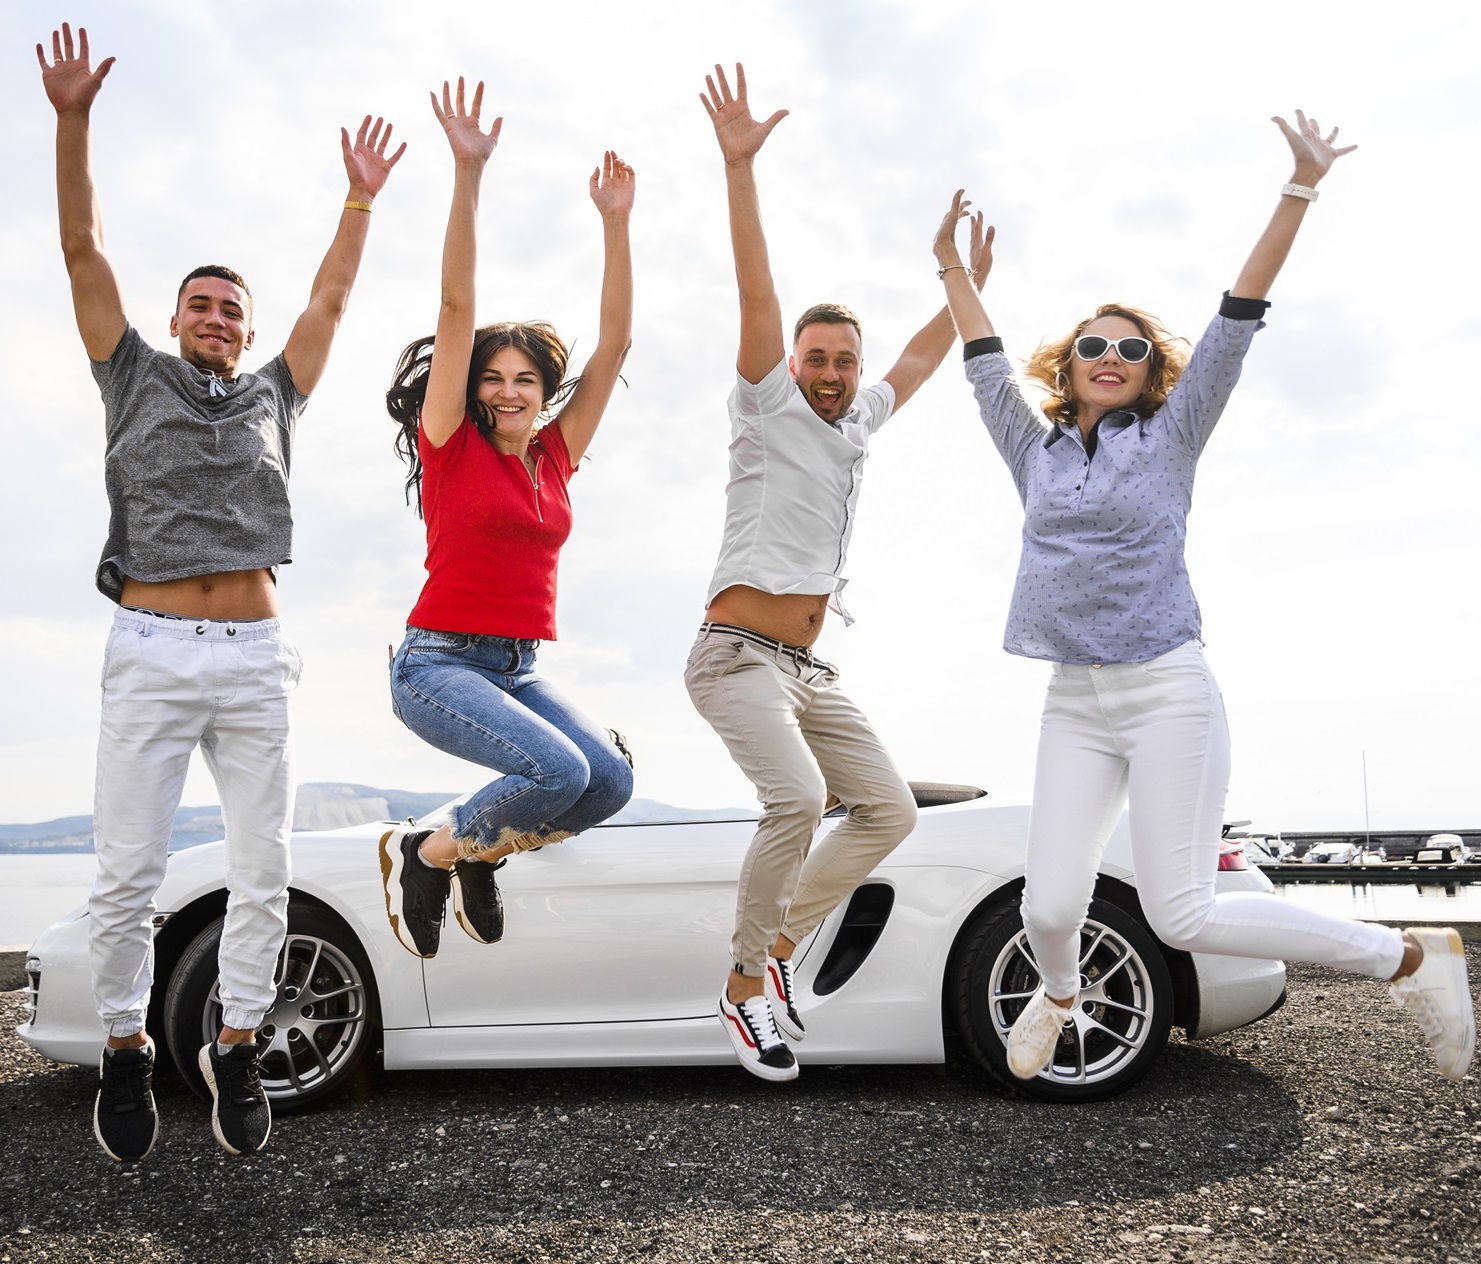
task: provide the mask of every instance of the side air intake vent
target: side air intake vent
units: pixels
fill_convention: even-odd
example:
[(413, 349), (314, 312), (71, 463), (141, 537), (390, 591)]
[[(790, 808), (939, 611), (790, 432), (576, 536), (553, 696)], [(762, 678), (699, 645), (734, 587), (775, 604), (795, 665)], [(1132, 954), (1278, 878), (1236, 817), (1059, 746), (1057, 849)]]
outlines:
[(812, 990), (818, 995), (826, 995), (838, 990), (855, 974), (877, 942), (891, 912), (895, 896), (893, 887), (882, 883), (870, 883), (856, 889), (850, 899), (840, 928), (818, 974)]

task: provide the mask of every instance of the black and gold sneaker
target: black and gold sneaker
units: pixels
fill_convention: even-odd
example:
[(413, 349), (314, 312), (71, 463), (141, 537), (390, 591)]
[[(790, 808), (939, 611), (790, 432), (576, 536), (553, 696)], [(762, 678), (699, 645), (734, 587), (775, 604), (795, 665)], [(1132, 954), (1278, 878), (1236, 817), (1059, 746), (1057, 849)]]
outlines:
[(409, 822), (387, 832), (380, 840), (379, 856), (388, 920), (397, 939), (409, 952), (424, 958), (434, 958), (440, 945), (440, 934), (451, 884), (451, 873), (447, 870), (425, 864), (418, 855), (419, 845), (434, 831), (417, 828)]
[(461, 928), (478, 943), (492, 944), (502, 939), (504, 932), (504, 909), (495, 874), (508, 860), (506, 856), (493, 863), (477, 859), (459, 859), (453, 866), (453, 894), (455, 918)]

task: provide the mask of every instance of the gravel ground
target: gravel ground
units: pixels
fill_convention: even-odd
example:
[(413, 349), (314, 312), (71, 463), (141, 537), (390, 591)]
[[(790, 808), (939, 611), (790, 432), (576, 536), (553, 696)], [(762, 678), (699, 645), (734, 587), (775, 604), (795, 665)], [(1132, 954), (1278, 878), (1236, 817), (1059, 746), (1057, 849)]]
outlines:
[[(377, 1073), (355, 1097), (276, 1122), (268, 1149), (251, 1159), (230, 1159), (213, 1144), (205, 1108), (172, 1077), (158, 1081), (162, 1140), (146, 1165), (124, 1170), (103, 1158), (90, 1133), (95, 1071), (47, 1063), (11, 1034), (21, 1010), (19, 993), (0, 994), (0, 1264), (94, 1260), (203, 1261), (249, 1248), (255, 1261), (338, 1262), (754, 1261), (799, 1264), (893, 1261), (1255, 1262), (1476, 1261), (1481, 1251), (1481, 1083), (1441, 1080), (1412, 1025), (1371, 981), (1298, 965), (1286, 1007), (1257, 1026), (1197, 1046), (1176, 1041), (1140, 1087), (1106, 1104), (1063, 1108), (1029, 1101), (984, 1082), (966, 1066), (808, 1069), (794, 1086), (768, 1087), (737, 1069)], [(1469, 944), (1472, 978), (1481, 978), (1481, 944)]]

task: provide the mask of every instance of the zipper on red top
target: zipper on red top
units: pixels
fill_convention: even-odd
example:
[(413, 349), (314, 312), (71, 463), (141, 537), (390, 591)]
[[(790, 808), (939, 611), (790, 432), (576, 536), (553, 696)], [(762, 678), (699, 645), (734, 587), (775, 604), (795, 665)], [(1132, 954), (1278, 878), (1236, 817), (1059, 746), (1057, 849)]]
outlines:
[(540, 501), (540, 483), (539, 478), (541, 462), (543, 458), (542, 454), (537, 450), (535, 454), (535, 469), (532, 474), (521, 460), (521, 467), (525, 468), (532, 485), (532, 489), (537, 516), (537, 520), (543, 524), (543, 514)]

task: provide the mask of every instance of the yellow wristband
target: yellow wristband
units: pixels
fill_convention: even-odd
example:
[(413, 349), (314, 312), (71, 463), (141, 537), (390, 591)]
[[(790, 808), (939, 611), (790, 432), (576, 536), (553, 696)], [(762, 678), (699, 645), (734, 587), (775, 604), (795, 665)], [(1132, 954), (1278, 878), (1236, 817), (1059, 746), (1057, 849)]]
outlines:
[(344, 204), (344, 208), (348, 210), (355, 210), (368, 213), (372, 211), (372, 206), (370, 202), (347, 200)]

